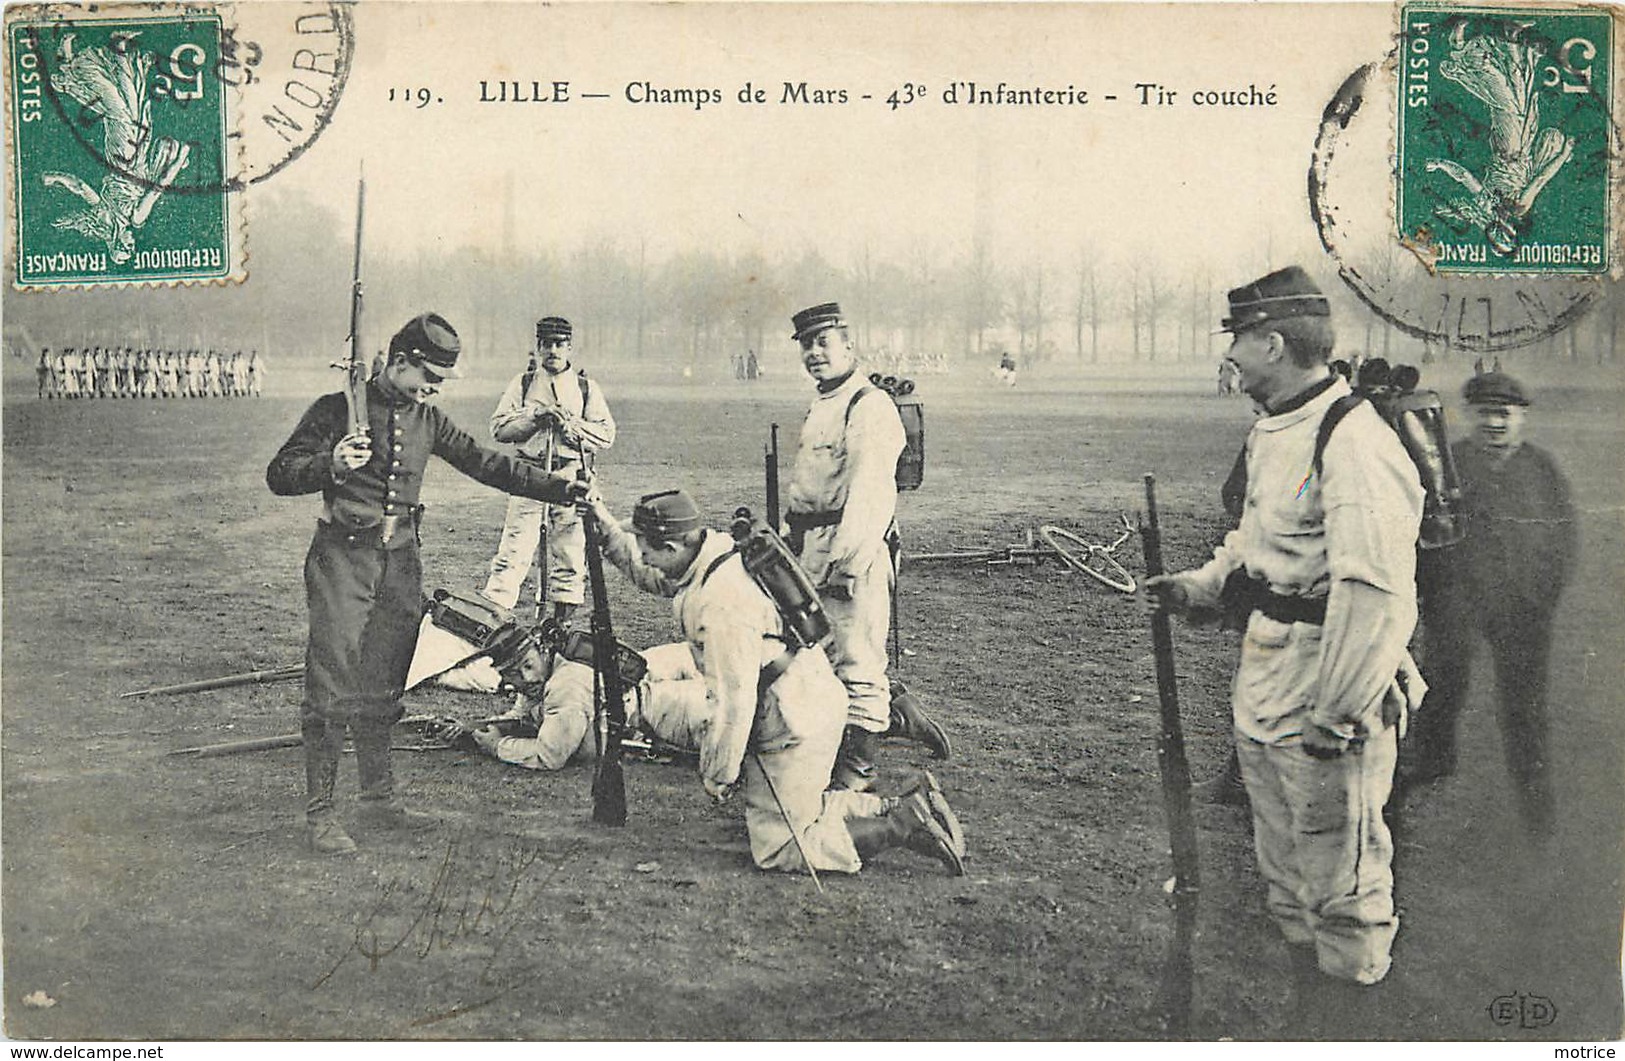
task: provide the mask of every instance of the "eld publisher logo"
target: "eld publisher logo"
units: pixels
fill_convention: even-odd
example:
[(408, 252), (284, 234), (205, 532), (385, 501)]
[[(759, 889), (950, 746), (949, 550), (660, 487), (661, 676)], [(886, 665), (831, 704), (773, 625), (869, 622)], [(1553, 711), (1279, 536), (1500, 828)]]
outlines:
[(1554, 1024), (1558, 1009), (1550, 998), (1533, 994), (1517, 993), (1497, 997), (1487, 1006), (1491, 1021), (1501, 1027), (1516, 1027), (1522, 1029), (1543, 1028)]

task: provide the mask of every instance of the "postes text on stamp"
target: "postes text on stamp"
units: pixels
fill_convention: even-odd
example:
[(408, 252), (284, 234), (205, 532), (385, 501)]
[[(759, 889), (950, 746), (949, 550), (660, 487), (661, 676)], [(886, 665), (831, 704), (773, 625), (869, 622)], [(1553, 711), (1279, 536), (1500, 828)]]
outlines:
[(1614, 264), (1609, 178), (1612, 141), (1613, 27), (1607, 11), (1582, 7), (1501, 8), (1412, 3), (1403, 7), (1400, 45), (1395, 213), (1400, 237), (1416, 248), (1427, 248), (1440, 272), (1495, 274), (1601, 274)]
[(29, 8), (16, 8), (7, 26), (12, 130), (11, 154), (16, 285), (29, 288), (231, 280), (240, 275), (243, 253), (227, 187), (231, 120), (226, 93), (219, 76), (224, 28), (219, 15), (195, 9), (171, 15), (90, 18), (28, 17)]

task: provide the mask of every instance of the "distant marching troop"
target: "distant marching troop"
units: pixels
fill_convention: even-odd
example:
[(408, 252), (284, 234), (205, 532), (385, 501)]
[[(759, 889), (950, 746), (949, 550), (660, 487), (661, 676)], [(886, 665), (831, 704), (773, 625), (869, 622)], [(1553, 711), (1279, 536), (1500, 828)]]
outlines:
[(212, 350), (165, 351), (97, 346), (85, 348), (64, 348), (54, 353), (48, 348), (42, 349), (35, 366), (39, 399), (246, 397), (261, 397), (266, 359), (252, 349), (246, 356), (239, 350), (227, 356)]

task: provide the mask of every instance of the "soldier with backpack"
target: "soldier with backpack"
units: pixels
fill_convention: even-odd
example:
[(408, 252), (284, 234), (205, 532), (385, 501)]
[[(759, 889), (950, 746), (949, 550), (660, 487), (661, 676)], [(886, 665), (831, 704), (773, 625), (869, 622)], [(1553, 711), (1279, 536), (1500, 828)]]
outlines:
[[(1235, 741), (1252, 810), (1257, 861), (1268, 888), (1267, 906), (1285, 938), (1299, 987), (1298, 1007), (1309, 1037), (1356, 1038), (1370, 1025), (1370, 987), (1386, 977), (1398, 921), (1393, 904), (1392, 841), (1382, 813), (1393, 782), (1399, 723), (1423, 687), (1405, 647), (1416, 624), (1415, 554), (1425, 495), (1416, 466), (1397, 435), (1368, 402), (1354, 402), (1346, 382), (1327, 367), (1333, 341), (1329, 302), (1301, 268), (1289, 267), (1229, 292), (1231, 350), (1243, 391), (1264, 409), (1246, 444), (1246, 484), (1240, 523), (1200, 568), (1146, 580), (1156, 605), (1178, 613), (1211, 612), (1239, 599), (1246, 630), (1232, 696)], [(1342, 412), (1322, 443), (1323, 427), (1334, 405)]]
[[(760, 869), (857, 873), (867, 860), (886, 848), (902, 846), (939, 860), (955, 875), (964, 875), (965, 841), (958, 821), (932, 775), (926, 771), (903, 795), (883, 798), (866, 792), (827, 790), (847, 715), (846, 694), (821, 646), (798, 639), (796, 622), (747, 568), (747, 559), (728, 534), (705, 528), (694, 500), (682, 490), (669, 490), (643, 496), (634, 509), (630, 530), (619, 525), (597, 494), (589, 495), (599, 527), (603, 528), (605, 556), (644, 590), (673, 599), (673, 614), (704, 682), (708, 722), (699, 733), (699, 769), (704, 790), (720, 804), (737, 790), (743, 801), (753, 861)], [(793, 566), (781, 544), (779, 557)]]
[[(793, 315), (794, 339), (800, 346), (803, 365), (818, 389), (802, 427), (786, 500), (785, 520), (790, 547), (815, 585), (833, 628), (829, 657), (848, 694), (847, 722), (833, 777), (834, 787), (868, 792), (875, 782), (874, 741), (887, 732), (919, 738), (944, 758), (949, 750), (947, 737), (912, 697), (893, 702), (886, 646), (895, 577), (897, 467), (906, 445), (905, 429), (893, 399), (857, 371), (856, 355), (846, 321), (838, 303), (816, 305)], [(907, 716), (894, 723), (894, 708), (906, 708)]]
[[(515, 444), (520, 457), (553, 472), (575, 474), (595, 453), (612, 447), (617, 430), (602, 388), (582, 370), (572, 371), (573, 326), (563, 317), (547, 316), (536, 322), (536, 347), (528, 367), (511, 381), (501, 397), (490, 421), (495, 440)], [(539, 576), (544, 580), (546, 601), (552, 604), (554, 617), (562, 623), (583, 602), (585, 589), (585, 536), (579, 515), (572, 506), (558, 506), (515, 496), (510, 499), (499, 546), (491, 562), (483, 595), (504, 608), (514, 609), (545, 529), (545, 565)]]

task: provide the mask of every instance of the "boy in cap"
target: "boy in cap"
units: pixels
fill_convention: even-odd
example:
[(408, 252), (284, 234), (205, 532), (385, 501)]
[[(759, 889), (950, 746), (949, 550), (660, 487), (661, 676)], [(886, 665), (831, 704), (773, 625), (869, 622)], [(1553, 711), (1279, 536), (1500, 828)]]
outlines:
[(699, 735), (700, 771), (704, 790), (720, 803), (737, 789), (744, 800), (753, 861), (761, 869), (857, 872), (867, 858), (888, 847), (905, 846), (940, 859), (956, 876), (963, 873), (964, 843), (959, 824), (934, 778), (927, 772), (906, 794), (891, 798), (827, 788), (846, 717), (846, 694), (821, 647), (796, 649), (784, 639), (784, 622), (775, 604), (748, 574), (730, 536), (704, 527), (693, 499), (679, 489), (643, 496), (634, 510), (630, 531), (618, 525), (600, 498), (592, 497), (593, 513), (603, 530), (606, 556), (644, 590), (673, 599), (674, 617), (704, 680), (709, 722)]
[(1469, 378), (1463, 392), (1475, 424), (1474, 434), (1451, 447), (1462, 488), (1461, 511), (1466, 535), (1458, 545), (1429, 555), (1425, 579), (1424, 672), (1431, 687), (1427, 709), (1418, 715), (1404, 774), (1407, 783), (1422, 783), (1453, 774), (1457, 762), (1456, 728), (1467, 690), (1476, 632), (1488, 642), (1497, 680), (1504, 751), (1526, 828), (1537, 837), (1548, 832), (1554, 813), (1551, 790), (1546, 693), (1552, 625), (1560, 593), (1572, 577), (1578, 552), (1578, 526), (1568, 483), (1549, 452), (1523, 439), (1529, 399), (1522, 385), (1510, 375), (1493, 371)]
[[(612, 447), (617, 430), (601, 387), (580, 370), (570, 373), (574, 327), (563, 317), (547, 316), (536, 322), (536, 348), (529, 367), (509, 383), (492, 414), (491, 429), (496, 441), (515, 444), (520, 457), (547, 470), (573, 475), (592, 454)], [(584, 599), (585, 571), (585, 536), (574, 506), (554, 506), (516, 495), (510, 499), (499, 545), (482, 594), (504, 608), (513, 609), (537, 551), (544, 519), (546, 523), (545, 595), (561, 623)]]
[[(1345, 985), (1374, 985), (1387, 974), (1397, 924), (1392, 897), (1392, 842), (1382, 814), (1392, 782), (1396, 751), (1395, 721), (1408, 700), (1396, 675), (1412, 668), (1405, 648), (1416, 621), (1415, 548), (1424, 498), (1418, 474), (1395, 435), (1367, 403), (1352, 408), (1329, 438), (1319, 472), (1312, 466), (1318, 428), (1332, 404), (1351, 392), (1346, 382), (1327, 368), (1333, 339), (1328, 302), (1303, 270), (1293, 266), (1229, 292), (1231, 350), (1242, 390), (1264, 409), (1245, 445), (1247, 477), (1240, 522), (1203, 567), (1146, 581), (1159, 606), (1181, 613), (1218, 609), (1227, 578), (1240, 571), (1257, 586), (1232, 692), (1235, 739), (1253, 815), (1257, 858), (1268, 888), (1267, 905), (1288, 943), (1312, 1021), (1338, 1011), (1362, 1020)], [(1314, 1022), (1311, 1034), (1329, 1031)]]
[(368, 431), (350, 433), (346, 395), (338, 391), (314, 401), (267, 468), (267, 485), (280, 496), (322, 493), (322, 509), (304, 567), (310, 623), (301, 718), (307, 782), (307, 832), (311, 849), (321, 854), (350, 854), (356, 849), (334, 809), (334, 790), (346, 726), (353, 730), (364, 821), (388, 829), (428, 825), (427, 817), (405, 810), (394, 791), (390, 755), (390, 731), (402, 712), (400, 701), (415, 645), (422, 610), (421, 573), (417, 534), (418, 498), (428, 457), (435, 454), (475, 480), (522, 496), (567, 503), (579, 492), (572, 479), (482, 447), (429, 401), (445, 378), (456, 378), (460, 341), (452, 326), (438, 314), (424, 313), (411, 320), (391, 339), (386, 367), (367, 383)]
[(905, 432), (893, 401), (857, 371), (856, 356), (844, 316), (837, 302), (807, 308), (791, 317), (803, 364), (819, 391), (803, 423), (787, 494), (785, 518), (790, 545), (818, 591), (831, 625), (830, 660), (847, 691), (848, 717), (832, 782), (837, 786), (865, 792), (874, 786), (874, 738), (888, 734), (923, 741), (942, 759), (949, 755), (948, 737), (910, 695), (892, 702), (886, 647), (895, 570), (891, 542), (895, 538), (896, 466), (905, 445)]

